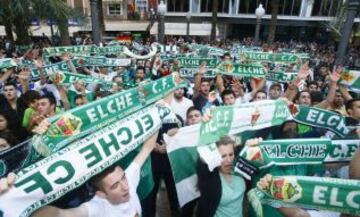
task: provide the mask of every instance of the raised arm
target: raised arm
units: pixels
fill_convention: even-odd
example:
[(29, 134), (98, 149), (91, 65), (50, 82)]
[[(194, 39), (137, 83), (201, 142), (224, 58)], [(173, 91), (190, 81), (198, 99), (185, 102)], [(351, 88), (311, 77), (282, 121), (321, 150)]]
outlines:
[(206, 63), (204, 63), (200, 66), (198, 74), (195, 77), (194, 86), (194, 90), (193, 99), (194, 99), (199, 96), (200, 92), (200, 90), (201, 82), (203, 75), (206, 71), (207, 70)]
[(334, 100), (337, 86), (337, 81), (340, 79), (342, 70), (343, 70), (342, 67), (336, 67), (331, 74), (329, 74), (330, 81), (328, 94), (327, 95), (326, 99), (319, 103), (316, 107), (325, 109), (329, 107), (333, 101)]
[(139, 154), (135, 157), (134, 162), (141, 167), (144, 163), (154, 148), (156, 144), (156, 140), (158, 135), (158, 131), (155, 133), (144, 143), (142, 148)]

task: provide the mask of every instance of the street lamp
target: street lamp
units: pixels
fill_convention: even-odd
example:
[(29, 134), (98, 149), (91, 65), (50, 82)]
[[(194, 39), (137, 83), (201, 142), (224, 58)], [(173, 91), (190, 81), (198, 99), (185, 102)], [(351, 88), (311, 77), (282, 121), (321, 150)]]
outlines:
[(186, 16), (187, 22), (186, 38), (186, 41), (189, 42), (190, 40), (190, 24), (191, 16), (191, 12), (188, 12)]
[(360, 4), (359, 0), (350, 0), (348, 3), (347, 11), (348, 10), (346, 21), (341, 32), (342, 34), (341, 40), (338, 46), (336, 57), (335, 65), (342, 65), (344, 62), (344, 58), (347, 48), (352, 29), (354, 22), (355, 17)]
[(161, 0), (160, 4), (158, 5), (159, 21), (159, 43), (164, 44), (165, 44), (165, 39), (164, 41), (165, 33), (165, 24), (164, 19), (165, 15), (167, 8), (166, 10), (166, 5), (163, 0)]
[(262, 18), (265, 14), (265, 10), (262, 5), (263, 4), (259, 4), (259, 7), (255, 10), (256, 20), (256, 24), (255, 39), (255, 43), (258, 44), (260, 31), (261, 21)]
[(90, 0), (91, 12), (92, 31), (92, 35), (93, 41), (94, 44), (99, 45), (101, 41), (101, 36), (99, 20), (98, 16), (97, 7), (97, 0)]

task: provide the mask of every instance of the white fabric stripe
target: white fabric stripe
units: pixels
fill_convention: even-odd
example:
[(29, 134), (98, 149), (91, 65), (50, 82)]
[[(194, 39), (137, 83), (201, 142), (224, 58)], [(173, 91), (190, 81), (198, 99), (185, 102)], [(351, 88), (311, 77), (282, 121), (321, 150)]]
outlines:
[(180, 206), (182, 207), (187, 203), (199, 197), (200, 195), (200, 193), (197, 188), (197, 184), (198, 178), (196, 174), (193, 175), (185, 179), (178, 183), (176, 183), (176, 189)]

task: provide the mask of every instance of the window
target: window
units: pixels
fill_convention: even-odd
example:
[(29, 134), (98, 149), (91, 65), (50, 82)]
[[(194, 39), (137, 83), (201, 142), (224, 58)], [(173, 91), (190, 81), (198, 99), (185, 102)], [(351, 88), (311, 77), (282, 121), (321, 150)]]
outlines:
[(122, 14), (122, 9), (121, 4), (109, 4), (108, 7), (108, 15), (111, 16), (118, 16)]
[(212, 0), (201, 0), (201, 5), (200, 12), (212, 12)]
[(168, 0), (167, 3), (167, 8), (168, 12), (188, 12), (189, 10), (189, 0)]
[[(255, 14), (255, 11), (259, 4), (263, 2), (264, 1), (254, 0), (240, 0), (239, 9), (239, 13), (251, 14)], [(262, 6), (265, 7), (265, 6), (266, 5)]]
[(341, 10), (340, 9), (342, 6), (342, 1), (344, 0), (314, 0), (313, 8), (312, 12), (312, 16), (336, 16), (336, 13)]
[(230, 4), (229, 0), (218, 0), (218, 12), (221, 13), (229, 13), (229, 4)]

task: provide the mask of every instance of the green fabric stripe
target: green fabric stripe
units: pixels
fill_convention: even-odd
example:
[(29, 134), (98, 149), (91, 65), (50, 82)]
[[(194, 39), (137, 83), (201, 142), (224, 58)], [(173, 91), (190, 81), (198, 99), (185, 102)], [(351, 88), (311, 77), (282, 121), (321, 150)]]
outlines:
[(170, 162), (172, 168), (172, 172), (174, 177), (175, 183), (177, 183), (195, 174), (196, 172), (196, 165), (198, 158), (198, 153), (196, 147), (196, 146), (192, 147), (189, 147), (178, 149), (168, 154)]

